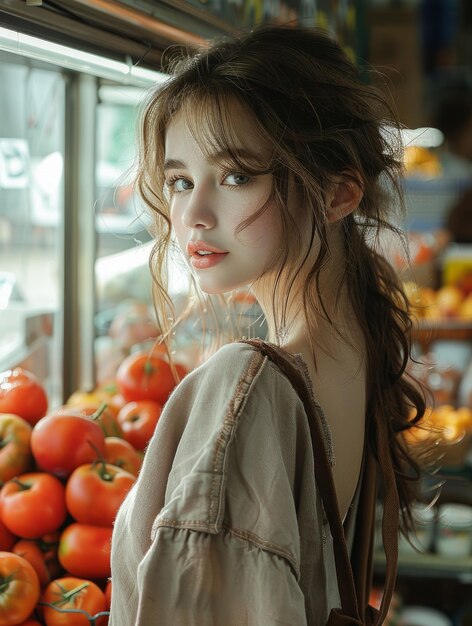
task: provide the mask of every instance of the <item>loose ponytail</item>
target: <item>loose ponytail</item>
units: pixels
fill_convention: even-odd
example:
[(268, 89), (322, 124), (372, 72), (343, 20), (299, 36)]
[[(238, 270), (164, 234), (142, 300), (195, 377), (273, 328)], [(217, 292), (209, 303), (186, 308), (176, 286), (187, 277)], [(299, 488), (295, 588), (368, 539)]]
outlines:
[(412, 529), (411, 503), (417, 494), (418, 481), (421, 475), (420, 463), (408, 451), (400, 434), (419, 422), (426, 410), (426, 397), (419, 383), (409, 376), (407, 368), (411, 356), (412, 330), (412, 320), (409, 313), (409, 304), (397, 274), (387, 260), (366, 243), (354, 218), (350, 216), (345, 227), (347, 262), (346, 281), (357, 320), (365, 336), (367, 359), (368, 400), (367, 405), (367, 443), (376, 457), (376, 425), (379, 420), (387, 426), (391, 458), (395, 474), (401, 513), (401, 529), (406, 535)]

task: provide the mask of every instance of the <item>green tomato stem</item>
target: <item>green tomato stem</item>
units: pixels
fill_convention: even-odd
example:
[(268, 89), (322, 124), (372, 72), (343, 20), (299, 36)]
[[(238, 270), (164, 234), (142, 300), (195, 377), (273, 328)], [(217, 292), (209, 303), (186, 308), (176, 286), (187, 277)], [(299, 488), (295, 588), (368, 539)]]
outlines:
[(13, 579), (13, 575), (9, 575), (0, 580), (0, 594), (4, 592), (9, 586)]
[(103, 402), (99, 407), (90, 417), (93, 421), (96, 421), (103, 413), (107, 407), (109, 405), (105, 402)]
[(29, 484), (21, 482), (17, 477), (12, 477), (14, 478), (10, 479), (10, 482), (12, 482), (19, 486), (22, 491), (25, 491), (31, 489), (32, 486)]
[(153, 373), (155, 368), (154, 367), (150, 361), (151, 360), (147, 360), (144, 365), (144, 373), (149, 376)]

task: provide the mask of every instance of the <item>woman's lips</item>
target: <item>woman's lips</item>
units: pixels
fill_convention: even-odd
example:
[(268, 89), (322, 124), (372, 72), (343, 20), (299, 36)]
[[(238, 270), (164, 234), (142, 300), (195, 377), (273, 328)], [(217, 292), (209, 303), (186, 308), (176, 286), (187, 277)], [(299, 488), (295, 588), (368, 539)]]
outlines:
[[(187, 251), (189, 255), (191, 265), (196, 269), (206, 269), (212, 267), (222, 261), (228, 253), (221, 250), (204, 241), (190, 241), (187, 245)], [(199, 254), (202, 252), (207, 254)]]
[(202, 255), (195, 253), (190, 256), (190, 262), (192, 266), (196, 269), (206, 269), (212, 267), (220, 262), (225, 258), (228, 253), (214, 253)]

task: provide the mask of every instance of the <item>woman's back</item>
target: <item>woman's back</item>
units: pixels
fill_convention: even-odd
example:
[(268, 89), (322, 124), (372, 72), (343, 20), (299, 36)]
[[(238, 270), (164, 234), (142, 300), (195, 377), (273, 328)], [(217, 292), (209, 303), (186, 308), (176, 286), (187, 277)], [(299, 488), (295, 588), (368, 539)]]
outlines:
[(349, 343), (334, 334), (330, 328), (324, 329), (322, 346), (316, 352), (316, 363), (313, 355), (306, 345), (293, 345), (286, 347), (293, 353), (300, 353), (304, 360), (315, 398), (324, 412), (331, 433), (334, 462), (332, 470), (342, 520), (346, 516), (357, 486), (363, 460), (366, 411), (367, 385), (366, 372), (365, 343), (358, 325), (352, 317), (349, 326), (344, 329)]

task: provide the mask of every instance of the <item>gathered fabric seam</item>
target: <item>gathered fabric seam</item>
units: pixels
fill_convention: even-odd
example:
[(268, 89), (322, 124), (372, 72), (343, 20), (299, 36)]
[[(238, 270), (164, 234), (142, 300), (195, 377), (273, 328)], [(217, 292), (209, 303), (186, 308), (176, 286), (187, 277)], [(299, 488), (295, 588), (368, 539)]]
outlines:
[[(300, 570), (296, 559), (291, 552), (275, 543), (264, 540), (256, 534), (245, 529), (223, 525), (220, 530), (245, 541), (267, 552), (269, 552), (285, 559), (290, 566), (298, 580), (300, 576)], [(196, 532), (206, 532), (210, 534), (218, 534), (213, 532), (211, 525), (204, 521), (190, 520), (181, 521), (164, 518), (160, 518), (155, 530), (157, 534), (158, 528), (169, 528), (177, 530), (186, 530)]]

